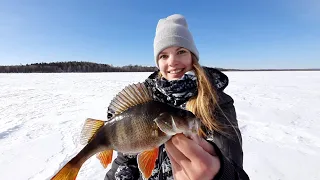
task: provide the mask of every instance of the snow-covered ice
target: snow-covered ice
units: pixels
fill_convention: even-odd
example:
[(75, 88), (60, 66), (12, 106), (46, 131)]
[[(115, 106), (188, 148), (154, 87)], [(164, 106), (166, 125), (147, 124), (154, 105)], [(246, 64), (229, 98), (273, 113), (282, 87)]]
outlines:
[[(85, 119), (89, 117), (99, 119), (106, 119), (107, 108), (114, 95), (127, 85), (136, 82), (142, 81), (151, 73), (73, 73), (67, 74), (0, 74), (0, 179), (20, 180), (25, 179), (33, 180), (48, 179), (83, 147), (79, 142), (79, 135)], [(243, 138), (244, 160), (244, 167), (251, 179), (268, 180), (320, 180), (320, 72), (226, 72), (230, 80), (226, 92), (234, 98), (240, 127)], [(92, 157), (84, 164), (79, 173), (77, 179), (92, 179), (103, 180), (108, 168), (104, 170), (96, 158)]]

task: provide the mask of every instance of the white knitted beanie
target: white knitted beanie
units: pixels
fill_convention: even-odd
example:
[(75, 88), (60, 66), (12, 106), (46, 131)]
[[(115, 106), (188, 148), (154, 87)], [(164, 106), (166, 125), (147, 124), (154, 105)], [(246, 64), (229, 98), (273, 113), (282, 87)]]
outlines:
[(186, 20), (183, 15), (177, 14), (175, 14), (163, 19), (160, 19), (157, 25), (155, 38), (154, 39), (154, 57), (156, 65), (158, 66), (158, 61), (157, 63), (159, 53), (165, 49), (172, 46), (177, 46), (185, 48), (192, 52), (197, 58), (199, 61), (199, 53), (195, 45), (192, 34), (190, 33)]

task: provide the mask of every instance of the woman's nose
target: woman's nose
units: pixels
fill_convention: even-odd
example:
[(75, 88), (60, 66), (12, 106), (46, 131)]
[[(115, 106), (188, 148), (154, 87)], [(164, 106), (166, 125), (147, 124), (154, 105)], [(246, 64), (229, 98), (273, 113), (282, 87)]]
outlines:
[(168, 65), (173, 66), (178, 64), (178, 60), (176, 56), (174, 55), (170, 55), (168, 61)]

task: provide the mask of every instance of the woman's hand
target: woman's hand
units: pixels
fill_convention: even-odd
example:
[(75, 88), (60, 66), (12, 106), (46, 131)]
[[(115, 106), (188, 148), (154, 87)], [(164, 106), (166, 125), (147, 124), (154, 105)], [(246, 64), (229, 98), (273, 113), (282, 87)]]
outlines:
[(170, 139), (165, 145), (167, 153), (170, 159), (172, 166), (174, 179), (181, 180), (196, 180), (200, 179), (202, 180), (209, 179), (213, 179), (219, 171), (220, 167), (220, 162), (219, 158), (216, 154), (214, 148), (210, 143), (203, 139), (197, 136), (193, 136), (191, 140), (182, 134), (177, 134)]

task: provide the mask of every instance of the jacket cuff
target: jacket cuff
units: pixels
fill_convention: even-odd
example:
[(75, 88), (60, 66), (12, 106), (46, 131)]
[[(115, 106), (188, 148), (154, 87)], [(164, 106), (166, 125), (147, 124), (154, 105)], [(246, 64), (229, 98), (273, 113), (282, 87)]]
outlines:
[(220, 163), (220, 169), (219, 171), (213, 179), (214, 180), (228, 180), (235, 179), (235, 171), (234, 167), (230, 161), (225, 157), (217, 146), (214, 142), (207, 140), (210, 144), (212, 144), (218, 157), (219, 157)]

